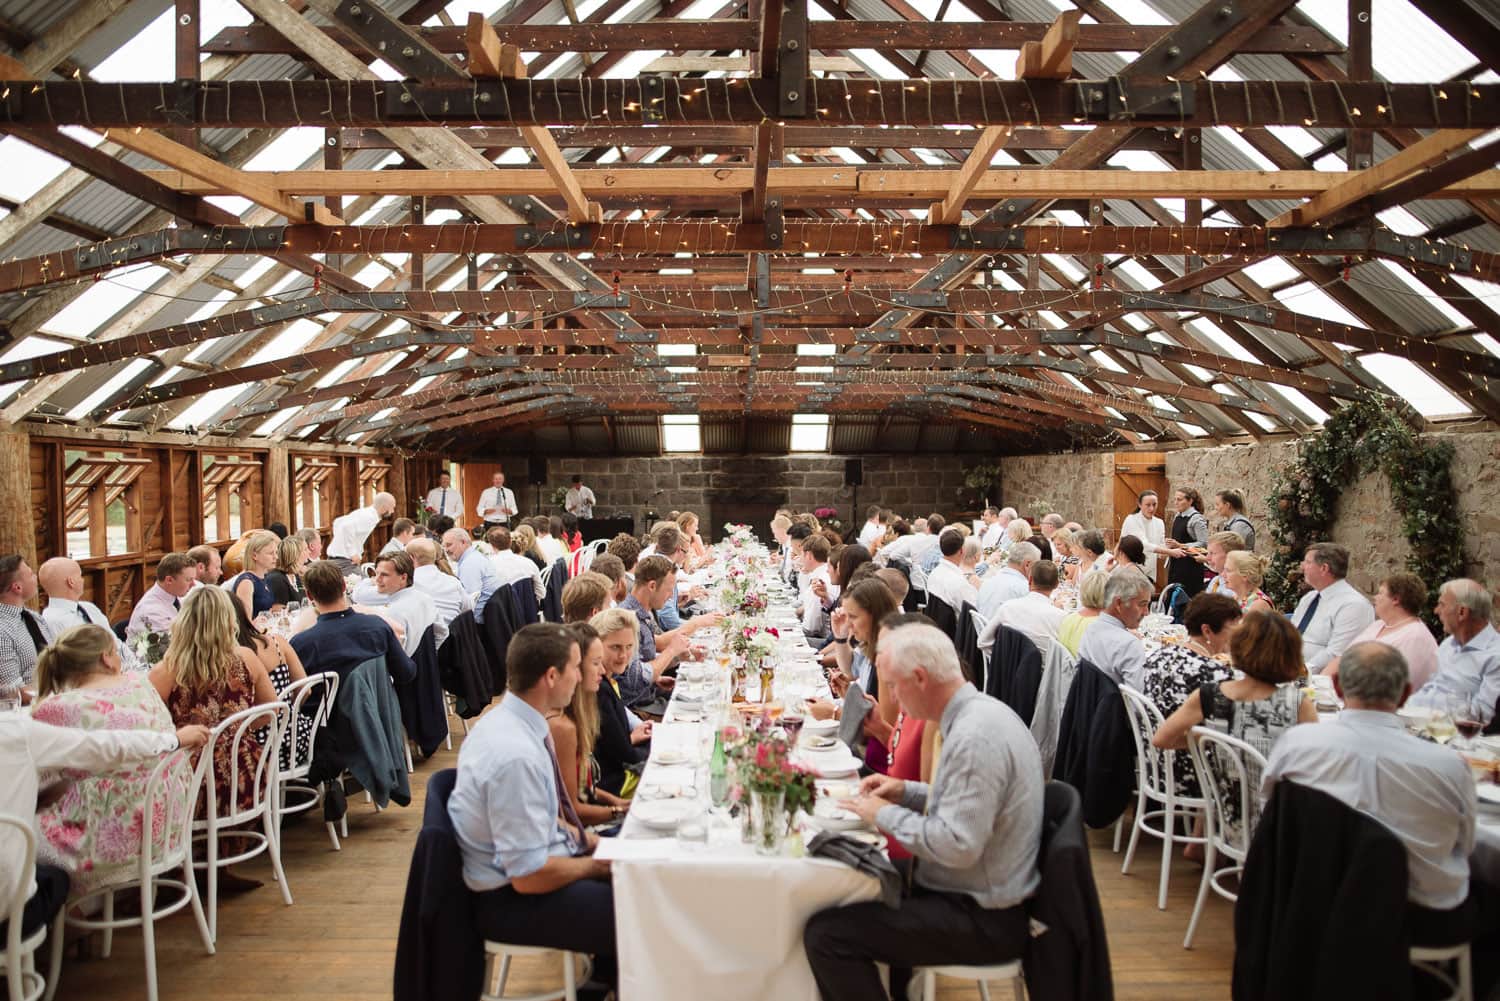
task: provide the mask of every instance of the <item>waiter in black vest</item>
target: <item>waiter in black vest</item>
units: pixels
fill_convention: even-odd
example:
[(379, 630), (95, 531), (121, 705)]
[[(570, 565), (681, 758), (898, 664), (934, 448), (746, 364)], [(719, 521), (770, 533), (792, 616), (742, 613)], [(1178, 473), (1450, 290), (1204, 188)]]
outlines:
[(1200, 494), (1191, 487), (1177, 489), (1174, 493), (1174, 506), (1177, 512), (1171, 526), (1170, 536), (1163, 544), (1171, 553), (1168, 569), (1168, 584), (1179, 584), (1189, 598), (1206, 589), (1202, 566), (1187, 547), (1206, 548), (1209, 532), (1208, 522), (1201, 511), (1202, 503)]

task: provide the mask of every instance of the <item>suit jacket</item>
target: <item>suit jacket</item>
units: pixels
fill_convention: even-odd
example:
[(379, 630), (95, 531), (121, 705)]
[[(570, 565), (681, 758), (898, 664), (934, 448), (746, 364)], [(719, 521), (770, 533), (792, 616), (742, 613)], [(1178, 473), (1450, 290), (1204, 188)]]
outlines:
[(509, 588), (517, 611), (517, 622), (522, 626), (539, 621), (540, 609), (532, 579), (526, 578), (512, 583)]
[(986, 691), (986, 671), (983, 653), (978, 643), (978, 637), (971, 618), (976, 610), (971, 603), (965, 602), (959, 612), (956, 642), (956, 646), (960, 662), (964, 669), (969, 681), (982, 691)]
[(448, 736), (448, 724), (438, 659), (438, 651), (433, 627), (427, 627), (412, 657), (413, 662), (416, 666), (416, 677), (410, 684), (398, 686), (396, 690), (404, 726), (408, 735), (416, 742), (423, 757), (429, 757)]
[(1062, 782), (1048, 782), (1045, 791), (1043, 829), (1039, 862), (1041, 881), (1037, 894), (1026, 905), (1031, 918), (1045, 926), (1045, 930), (1029, 939), (1023, 962), (1026, 983), (1031, 996), (1052, 1001), (1110, 1001), (1113, 997), (1112, 977), (1107, 940), (1082, 817), (1082, 802), (1076, 790)]
[(1247, 855), (1234, 917), (1236, 942), (1232, 986), (1233, 1001), (1291, 1001), (1333, 998), (1380, 998), (1384, 1001), (1402, 1001), (1413, 996), (1406, 922), (1408, 884), (1406, 854), (1401, 842), (1385, 826), (1327, 794), (1288, 782), (1278, 782), (1260, 820)]
[(485, 964), (482, 938), (477, 930), (471, 895), (463, 881), (461, 855), (447, 807), (456, 781), (457, 769), (451, 768), (435, 772), (429, 779), (422, 827), (414, 848), (400, 921), (394, 971), (394, 1001), (429, 1001), (439, 999), (477, 999), (482, 990)]
[(924, 612), (933, 621), (935, 625), (951, 638), (955, 636), (958, 624), (957, 611), (940, 598), (929, 594)]
[(347, 769), (382, 809), (393, 800), (404, 807), (411, 802), (406, 766), (400, 707), (383, 658), (377, 657), (362, 663), (347, 674), (341, 682), (330, 724), (319, 732), (314, 765), (309, 778), (315, 782), (331, 780)]
[(1002, 624), (997, 631), (991, 653), (986, 692), (1010, 706), (1029, 728), (1034, 715), (1043, 673), (1041, 656), (1035, 644), (1026, 634)]
[[(486, 607), (486, 614), (480, 626), (481, 636), (489, 667), (491, 696), (502, 695), (506, 688), (506, 658), (510, 639), (520, 627), (512, 587), (501, 587), (495, 591)], [(530, 580), (522, 582), (530, 585)]]
[(627, 766), (644, 762), (649, 754), (649, 748), (643, 745), (633, 745), (630, 740), (631, 730), (624, 704), (607, 678), (600, 688), (598, 698), (600, 722), (600, 731), (594, 747), (594, 756), (600, 768), (599, 788), (618, 795), (624, 782)]
[(1054, 641), (1043, 666), (1042, 683), (1038, 692), (1036, 705), (1031, 724), (1031, 731), (1040, 751), (1044, 777), (1051, 778), (1059, 740), (1061, 717), (1077, 667), (1075, 659), (1063, 644)]
[(559, 559), (554, 562), (552, 571), (548, 578), (545, 594), (542, 603), (542, 614), (546, 621), (556, 623), (563, 622), (561, 593), (569, 578), (565, 559)]
[(1063, 710), (1054, 770), (1055, 777), (1073, 786), (1082, 796), (1084, 821), (1089, 827), (1100, 828), (1113, 823), (1123, 812), (1131, 800), (1135, 775), (1135, 748), (1130, 726), (1118, 685), (1089, 661), (1080, 660)]
[(437, 651), (440, 677), (443, 688), (456, 696), (456, 711), (461, 718), (468, 719), (478, 716), (491, 701), (491, 677), (487, 655), (472, 610), (458, 614), (449, 624), (449, 638)]

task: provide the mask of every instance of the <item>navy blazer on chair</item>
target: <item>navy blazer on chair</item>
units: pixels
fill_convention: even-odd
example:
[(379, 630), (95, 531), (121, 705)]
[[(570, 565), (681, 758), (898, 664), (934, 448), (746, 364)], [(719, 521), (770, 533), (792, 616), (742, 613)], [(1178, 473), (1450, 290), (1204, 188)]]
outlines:
[(1082, 798), (1084, 822), (1090, 827), (1099, 828), (1110, 825), (1121, 816), (1131, 800), (1136, 771), (1134, 742), (1119, 685), (1088, 661), (1082, 660), (1078, 664), (1061, 719), (1053, 776), (1077, 788)]
[(547, 584), (541, 608), (544, 619), (548, 622), (559, 623), (563, 622), (563, 615), (561, 595), (562, 591), (569, 579), (567, 560), (561, 558), (554, 562)]
[(1043, 667), (1040, 652), (1031, 638), (1018, 630), (1002, 625), (998, 629), (992, 648), (985, 691), (1011, 707), (1028, 727), (1035, 713)]
[(434, 628), (428, 627), (411, 659), (416, 666), (416, 676), (411, 683), (397, 687), (396, 691), (400, 705), (403, 724), (409, 737), (416, 742), (423, 757), (429, 757), (448, 736), (447, 712), (444, 701)]

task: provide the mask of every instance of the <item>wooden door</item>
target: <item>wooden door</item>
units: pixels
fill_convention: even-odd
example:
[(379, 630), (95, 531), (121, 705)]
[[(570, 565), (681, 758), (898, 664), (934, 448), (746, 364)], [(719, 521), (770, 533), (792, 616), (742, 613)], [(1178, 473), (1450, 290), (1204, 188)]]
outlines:
[[(1160, 500), (1157, 515), (1166, 521), (1170, 498), (1165, 469), (1165, 452), (1122, 452), (1115, 455), (1113, 486), (1114, 519), (1105, 536), (1111, 547), (1117, 543), (1124, 518), (1138, 510), (1138, 496), (1145, 490), (1155, 490)], [(1158, 582), (1159, 587), (1165, 577), (1164, 560), (1158, 560)]]
[(516, 496), (518, 509), (520, 505), (520, 490), (513, 478), (513, 472), (503, 469), (499, 462), (467, 462), (455, 466), (457, 482), (455, 486), (463, 496), (465, 509), (460, 524), (471, 527), (481, 521), (476, 513), (478, 502), (483, 491), (492, 485), (492, 477), (495, 472), (506, 472), (506, 485)]

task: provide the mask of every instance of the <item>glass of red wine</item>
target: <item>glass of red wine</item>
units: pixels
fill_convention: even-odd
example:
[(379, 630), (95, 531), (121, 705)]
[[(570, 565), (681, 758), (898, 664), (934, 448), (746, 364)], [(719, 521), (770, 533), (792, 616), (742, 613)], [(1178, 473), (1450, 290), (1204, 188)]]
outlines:
[(1472, 703), (1468, 700), (1460, 698), (1450, 699), (1449, 714), (1465, 748), (1472, 748), (1472, 742), (1478, 735), (1483, 725), (1479, 713), (1475, 712)]
[(799, 735), (804, 723), (804, 715), (799, 711), (784, 712), (779, 723), (784, 730), (789, 748), (794, 748), (798, 746)]

